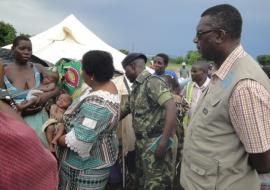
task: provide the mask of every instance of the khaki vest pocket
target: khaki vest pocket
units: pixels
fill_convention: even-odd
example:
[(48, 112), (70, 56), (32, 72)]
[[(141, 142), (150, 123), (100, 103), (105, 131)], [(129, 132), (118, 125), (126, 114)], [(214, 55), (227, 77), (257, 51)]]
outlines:
[(183, 164), (185, 169), (184, 173), (185, 177), (183, 178), (188, 179), (188, 180), (184, 182), (189, 189), (199, 190), (200, 189), (214, 190), (216, 189), (216, 185), (218, 173), (218, 170), (219, 166), (218, 161), (202, 156), (198, 154), (192, 154), (188, 153), (188, 154), (184, 155)]
[(215, 107), (220, 103), (221, 99), (222, 98), (215, 99), (214, 97), (211, 101), (211, 105), (214, 107)]

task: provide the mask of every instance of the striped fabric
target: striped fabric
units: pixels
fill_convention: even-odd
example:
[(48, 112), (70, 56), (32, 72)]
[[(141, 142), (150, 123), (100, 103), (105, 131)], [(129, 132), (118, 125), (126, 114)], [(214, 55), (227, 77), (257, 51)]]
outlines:
[(1, 110), (0, 115), (0, 190), (24, 190), (28, 189), (35, 190), (57, 190), (58, 180), (58, 176), (57, 163), (55, 159), (51, 153), (46, 149), (41, 144), (33, 130), (24, 123), (19, 121), (13, 116), (6, 114), (5, 110)]
[[(261, 153), (266, 151), (270, 149), (270, 95), (268, 91), (258, 82), (247, 79), (239, 82), (235, 87), (232, 93), (231, 97), (229, 101), (229, 112), (232, 122), (237, 134), (241, 140), (244, 145), (247, 152), (252, 153)], [(212, 82), (215, 82), (216, 78), (224, 79), (230, 69), (237, 59), (242, 57), (246, 55), (246, 53), (241, 45), (240, 45), (230, 54), (221, 66), (213, 75)]]
[(255, 81), (249, 80), (244, 80), (243, 82), (239, 82), (235, 87), (234, 91), (230, 99), (230, 109), (229, 109), (232, 122), (239, 137), (244, 145), (247, 152), (252, 153), (261, 153), (266, 151), (270, 149), (270, 95), (264, 87)]
[(227, 74), (234, 63), (237, 59), (242, 57), (246, 55), (246, 53), (241, 45), (237, 47), (226, 59), (217, 71), (213, 73), (213, 79), (214, 81), (216, 76), (217, 77), (221, 79), (222, 80), (224, 79)]
[(60, 159), (60, 189), (82, 189), (86, 190), (91, 189), (103, 189), (107, 182), (109, 174), (110, 168), (115, 162), (118, 156), (118, 143), (116, 135), (116, 128), (118, 123), (119, 111), (119, 105), (120, 103), (118, 95), (114, 95), (104, 91), (100, 91), (92, 92), (88, 91), (79, 98), (75, 100), (65, 113), (63, 117), (66, 132), (67, 132), (65, 140), (68, 147), (61, 150), (58, 155)]
[[(266, 151), (270, 149), (270, 94), (261, 84), (257, 82), (252, 80), (247, 79), (241, 81), (235, 86), (229, 101), (229, 112), (232, 122), (237, 134), (241, 140), (244, 145), (247, 152), (252, 153), (261, 153)], [(214, 83), (216, 78), (224, 79), (230, 69), (237, 59), (247, 55), (241, 45), (232, 52), (217, 71), (213, 75), (212, 83), (213, 81)], [(260, 190), (270, 190), (270, 174), (264, 174), (260, 176), (261, 182), (261, 186)]]

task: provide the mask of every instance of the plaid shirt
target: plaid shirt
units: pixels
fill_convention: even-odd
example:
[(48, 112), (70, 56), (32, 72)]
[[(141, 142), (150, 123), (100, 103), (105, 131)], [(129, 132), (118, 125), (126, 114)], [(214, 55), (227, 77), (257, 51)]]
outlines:
[[(237, 83), (232, 92), (231, 96), (229, 100), (229, 112), (231, 119), (233, 125), (237, 134), (245, 147), (246, 151), (250, 153), (260, 153), (265, 152), (270, 149), (270, 94), (261, 84), (256, 81), (248, 79), (244, 79)], [(213, 83), (218, 78), (223, 80), (236, 60), (246, 55), (246, 53), (240, 44), (232, 53), (231, 53), (223, 63), (219, 69), (213, 74)]]

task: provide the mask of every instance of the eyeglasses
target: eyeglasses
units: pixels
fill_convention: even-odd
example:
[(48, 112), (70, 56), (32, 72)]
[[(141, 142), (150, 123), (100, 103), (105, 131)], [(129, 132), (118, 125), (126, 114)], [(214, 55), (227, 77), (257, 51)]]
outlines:
[(222, 29), (209, 29), (211, 30), (201, 31), (197, 31), (196, 36), (197, 39), (199, 39), (204, 35), (211, 32), (216, 31), (220, 31), (224, 33), (226, 33), (226, 31)]
[(211, 30), (201, 31), (197, 31), (196, 36), (196, 38), (199, 38), (208, 33), (215, 31), (217, 31), (217, 29), (209, 29)]

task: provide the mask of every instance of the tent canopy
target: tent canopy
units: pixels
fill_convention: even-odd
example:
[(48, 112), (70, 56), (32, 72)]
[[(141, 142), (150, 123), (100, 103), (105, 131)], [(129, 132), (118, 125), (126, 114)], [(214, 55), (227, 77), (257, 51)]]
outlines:
[[(32, 42), (33, 48), (33, 54), (40, 58), (45, 60), (54, 64), (55, 63), (62, 58), (76, 59), (79, 60), (82, 58), (83, 54), (90, 50), (101, 50), (109, 52), (113, 55), (114, 66), (116, 70), (123, 73), (124, 71), (120, 62), (124, 59), (125, 55), (116, 49), (110, 46), (103, 41), (81, 23), (74, 15), (70, 15), (61, 22), (45, 31), (30, 38)], [(9, 45), (4, 48), (11, 48), (11, 45)]]

